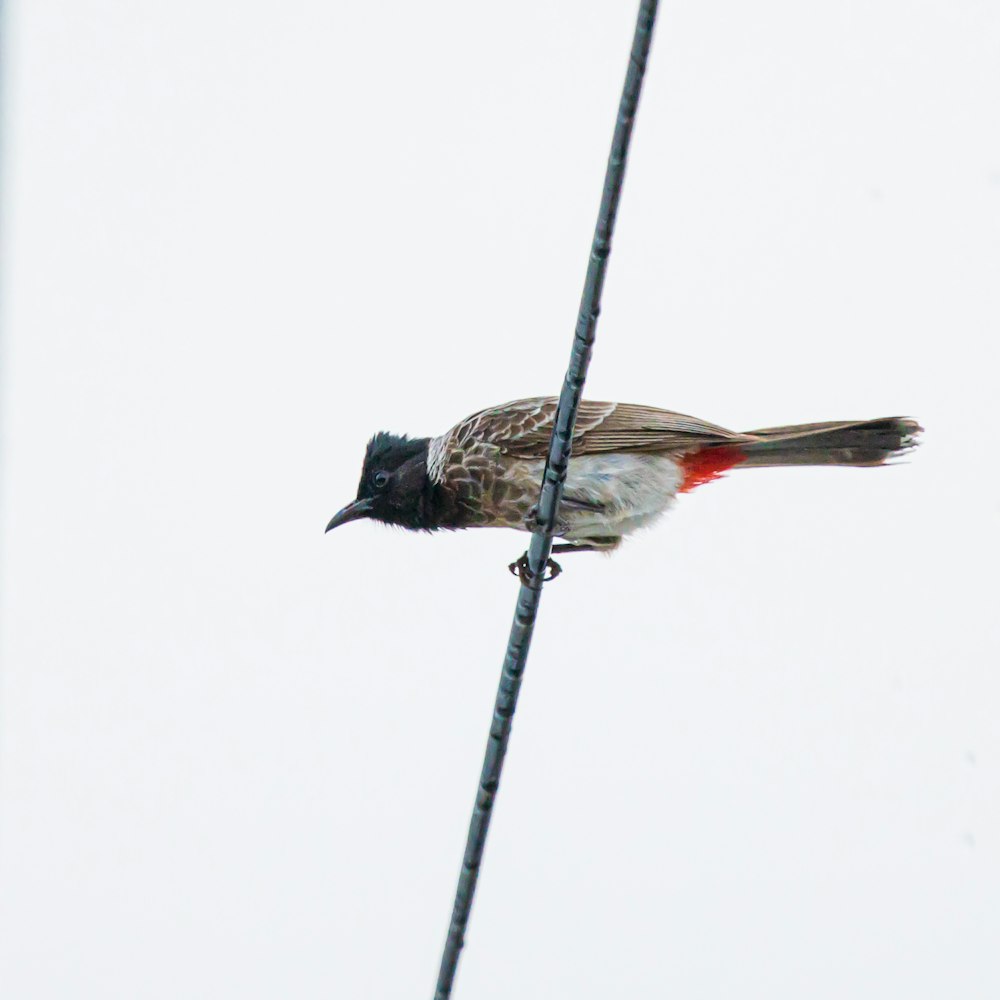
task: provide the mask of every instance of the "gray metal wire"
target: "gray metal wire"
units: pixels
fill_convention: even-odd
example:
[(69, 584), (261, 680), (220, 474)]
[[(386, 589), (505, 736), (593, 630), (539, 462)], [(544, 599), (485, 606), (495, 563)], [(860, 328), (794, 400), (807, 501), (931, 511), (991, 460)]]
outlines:
[(627, 155), (658, 7), (658, 0), (641, 0), (614, 133), (567, 373), (561, 392), (538, 505), (539, 530), (532, 534), (528, 551), (529, 579), (520, 588), (503, 665), (479, 784), (434, 1000), (449, 1000), (480, 869), (486, 839), (541, 596), (545, 568), (551, 553), (558, 509), (561, 501), (575, 423), (594, 343), (602, 291), (624, 177)]

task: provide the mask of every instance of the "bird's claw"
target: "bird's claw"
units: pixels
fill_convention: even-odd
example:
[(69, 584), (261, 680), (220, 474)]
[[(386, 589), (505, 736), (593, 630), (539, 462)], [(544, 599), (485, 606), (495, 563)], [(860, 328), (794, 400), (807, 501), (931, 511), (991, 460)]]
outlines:
[[(509, 564), (508, 568), (511, 573), (519, 578), (522, 584), (527, 585), (531, 584), (531, 576), (527, 551), (517, 560)], [(543, 577), (542, 582), (548, 582), (555, 579), (562, 571), (561, 566), (555, 561), (550, 558), (545, 565), (549, 575)]]

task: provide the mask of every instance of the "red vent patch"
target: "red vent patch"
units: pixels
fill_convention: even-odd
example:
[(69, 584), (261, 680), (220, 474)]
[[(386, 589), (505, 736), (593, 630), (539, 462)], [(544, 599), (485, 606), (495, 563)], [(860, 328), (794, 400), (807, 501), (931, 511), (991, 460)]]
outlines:
[(689, 492), (702, 485), (720, 478), (722, 474), (740, 463), (746, 455), (736, 447), (724, 446), (722, 447), (709, 447), (682, 457), (680, 464), (684, 476), (678, 492)]

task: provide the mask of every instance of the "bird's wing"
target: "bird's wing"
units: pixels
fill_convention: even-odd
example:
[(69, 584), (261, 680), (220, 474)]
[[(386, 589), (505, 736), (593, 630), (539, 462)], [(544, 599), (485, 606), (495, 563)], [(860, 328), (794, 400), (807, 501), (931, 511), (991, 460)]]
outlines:
[[(583, 400), (580, 405), (574, 433), (572, 452), (575, 456), (615, 451), (683, 451), (695, 446), (755, 441), (755, 436), (736, 433), (693, 417), (648, 406)], [(525, 458), (544, 458), (547, 453), (558, 401), (556, 397), (538, 397), (515, 401), (481, 411), (462, 421), (441, 438), (442, 450), (466, 447), (475, 441), (495, 445), (502, 453)]]

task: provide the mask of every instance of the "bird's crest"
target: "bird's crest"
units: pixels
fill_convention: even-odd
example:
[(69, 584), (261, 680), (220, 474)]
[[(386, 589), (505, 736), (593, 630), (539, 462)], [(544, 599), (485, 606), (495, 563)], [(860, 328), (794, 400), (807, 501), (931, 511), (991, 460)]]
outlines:
[(365, 469), (377, 468), (390, 472), (394, 471), (410, 459), (427, 452), (428, 438), (410, 439), (404, 435), (396, 435), (386, 432), (377, 432), (368, 443), (364, 464)]

